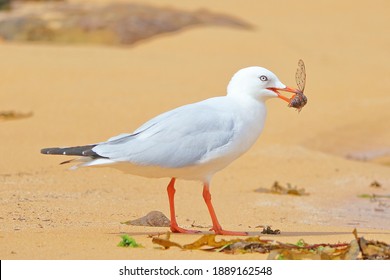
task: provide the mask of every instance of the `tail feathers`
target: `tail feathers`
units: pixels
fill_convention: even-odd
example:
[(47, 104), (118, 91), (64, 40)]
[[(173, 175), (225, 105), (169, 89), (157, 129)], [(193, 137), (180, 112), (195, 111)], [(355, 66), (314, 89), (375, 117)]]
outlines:
[(80, 146), (61, 148), (57, 147), (53, 148), (45, 148), (41, 150), (42, 155), (43, 154), (62, 155), (82, 156), (85, 156), (95, 158), (106, 158), (102, 156), (101, 156), (92, 150), (96, 145), (87, 145), (85, 146)]

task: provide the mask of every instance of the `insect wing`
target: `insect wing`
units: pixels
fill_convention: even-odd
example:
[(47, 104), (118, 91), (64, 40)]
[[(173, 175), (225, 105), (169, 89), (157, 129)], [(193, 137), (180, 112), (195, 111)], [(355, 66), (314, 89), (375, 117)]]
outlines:
[(305, 88), (306, 78), (305, 64), (304, 63), (302, 59), (300, 59), (298, 63), (298, 68), (296, 72), (296, 82), (299, 90), (303, 93)]

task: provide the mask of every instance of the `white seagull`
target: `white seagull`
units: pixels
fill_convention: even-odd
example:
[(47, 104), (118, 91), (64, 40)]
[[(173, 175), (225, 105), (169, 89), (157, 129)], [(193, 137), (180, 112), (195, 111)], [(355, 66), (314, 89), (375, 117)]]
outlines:
[[(45, 148), (40, 151), (44, 154), (82, 156), (76, 159), (80, 163), (74, 167), (95, 166), (110, 166), (134, 175), (157, 178), (167, 177), (171, 179), (167, 187), (170, 210), (170, 228), (172, 232), (186, 233), (196, 233), (197, 231), (185, 229), (178, 226), (175, 213), (174, 200), (175, 190), (174, 186), (176, 179), (201, 181), (203, 185), (203, 197), (209, 211), (213, 225), (211, 230), (220, 235), (245, 235), (249, 233), (223, 230), (218, 220), (211, 202), (210, 181), (214, 174), (224, 168), (247, 151), (255, 142), (262, 132), (267, 112), (265, 103), (268, 99), (278, 97), (288, 102), (301, 91), (285, 86), (275, 74), (265, 68), (254, 66), (242, 69), (235, 73), (228, 85), (226, 96), (215, 97), (195, 103), (182, 106), (159, 115), (148, 121), (132, 133), (121, 134), (111, 138), (104, 142), (82, 146), (59, 148)], [(295, 93), (291, 98), (281, 95), (280, 91)]]

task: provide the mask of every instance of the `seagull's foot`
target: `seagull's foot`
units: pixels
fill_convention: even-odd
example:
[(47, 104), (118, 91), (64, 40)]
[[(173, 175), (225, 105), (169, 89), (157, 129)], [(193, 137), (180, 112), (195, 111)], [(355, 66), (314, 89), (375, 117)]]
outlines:
[(177, 225), (171, 225), (170, 228), (173, 233), (177, 233), (192, 234), (196, 234), (202, 232), (200, 231), (194, 230), (190, 230), (182, 228)]
[(209, 229), (215, 232), (215, 234), (219, 235), (223, 235), (240, 236), (247, 236), (248, 234), (248, 232), (231, 231), (224, 230), (221, 228), (216, 228), (212, 227), (214, 228)]

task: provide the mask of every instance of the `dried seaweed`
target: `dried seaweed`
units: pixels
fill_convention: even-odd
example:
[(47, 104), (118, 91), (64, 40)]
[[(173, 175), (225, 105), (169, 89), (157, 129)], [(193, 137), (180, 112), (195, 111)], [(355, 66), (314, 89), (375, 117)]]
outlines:
[(175, 242), (170, 241), (171, 232), (167, 232), (165, 238), (155, 237), (152, 238), (152, 243), (159, 245), (163, 247), (165, 248), (163, 249), (168, 249), (171, 247), (176, 247), (183, 248), (181, 245)]
[(151, 211), (146, 215), (140, 218), (134, 220), (130, 220), (122, 223), (123, 224), (138, 226), (142, 226), (161, 227), (169, 227), (170, 225), (170, 221), (162, 212), (158, 211)]
[(358, 195), (358, 197), (363, 198), (368, 198), (374, 201), (379, 198), (380, 200), (380, 198), (389, 199), (390, 197), (390, 195), (386, 195), (370, 194), (372, 195), (368, 194), (362, 194)]
[(344, 259), (348, 254), (349, 244), (345, 243), (335, 244), (319, 244), (311, 245), (307, 244), (302, 240), (300, 240), (295, 244), (284, 243), (271, 240), (264, 240), (259, 237), (237, 238), (230, 240), (222, 239), (218, 241), (216, 239), (216, 235), (204, 235), (194, 242), (189, 244), (183, 245), (170, 241), (169, 238), (164, 239), (160, 238), (153, 238), (152, 242), (168, 249), (173, 246), (178, 247), (184, 250), (202, 250), (218, 252), (222, 252), (230, 254), (257, 253), (270, 253), (269, 259)]
[(277, 248), (271, 251), (267, 259), (286, 260), (301, 260), (305, 259), (318, 260), (331, 260), (352, 259), (356, 259), (357, 256), (355, 248), (351, 247), (351, 245), (347, 243), (327, 244), (315, 244), (311, 245), (307, 243), (301, 238), (296, 244), (288, 244), (280, 243), (280, 248)]
[(33, 114), (32, 112), (24, 113), (17, 112), (13, 111), (0, 111), (0, 121), (4, 121), (20, 119), (25, 118), (31, 117)]
[(370, 187), (377, 188), (381, 188), (382, 186), (379, 182), (375, 180), (376, 181), (371, 182)]
[(390, 259), (390, 246), (384, 242), (376, 241), (367, 241), (362, 237), (358, 238), (355, 229), (354, 234), (356, 238), (349, 243), (342, 243), (330, 244), (326, 243), (314, 244), (308, 244), (302, 239), (298, 240), (295, 244), (279, 242), (279, 241), (261, 239), (260, 237), (235, 238), (230, 240), (221, 239), (216, 241), (216, 235), (204, 235), (192, 243), (183, 245), (170, 240), (170, 233), (167, 233), (167, 238), (162, 238), (156, 237), (152, 239), (152, 243), (162, 246), (165, 250), (173, 247), (177, 247), (183, 250), (202, 250), (212, 252), (221, 252), (231, 254), (262, 253), (262, 254), (269, 253), (268, 259), (279, 260), (287, 259), (292, 260), (310, 259), (327, 260), (344, 260), (367, 259), (379, 259), (383, 260)]
[(390, 260), (390, 245), (380, 241), (366, 240), (362, 237), (358, 237), (356, 228), (353, 232), (353, 233), (358, 244), (361, 254), (361, 258), (365, 260)]
[(194, 250), (198, 249), (210, 251), (219, 251), (230, 250), (229, 246), (237, 243), (242, 242), (247, 245), (251, 243), (259, 243), (264, 242), (258, 237), (249, 237), (245, 239), (237, 238), (230, 240), (220, 239), (222, 240), (217, 241), (216, 238), (217, 235), (211, 234), (204, 235), (194, 242), (189, 244), (181, 245), (175, 242), (170, 241), (170, 234), (168, 231), (166, 238), (162, 238), (156, 237), (152, 239), (152, 242), (161, 246), (168, 250), (171, 247), (177, 247), (181, 248), (185, 250)]
[(259, 192), (268, 193), (279, 194), (283, 194), (294, 195), (299, 196), (308, 195), (304, 188), (299, 188), (296, 186), (292, 187), (290, 183), (289, 184), (288, 182), (286, 187), (282, 185), (277, 181), (275, 181), (271, 187), (270, 189), (260, 188), (259, 188), (254, 191)]
[(282, 232), (278, 229), (274, 230), (269, 226), (265, 226), (267, 227), (264, 227), (262, 232), (260, 233), (265, 234), (276, 235), (281, 233)]

